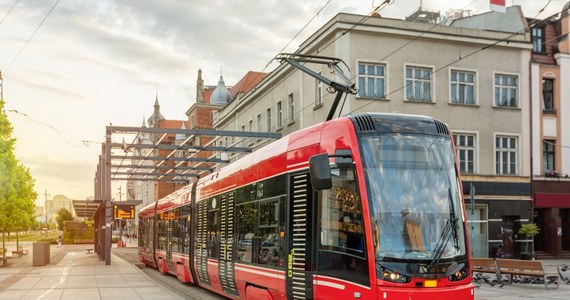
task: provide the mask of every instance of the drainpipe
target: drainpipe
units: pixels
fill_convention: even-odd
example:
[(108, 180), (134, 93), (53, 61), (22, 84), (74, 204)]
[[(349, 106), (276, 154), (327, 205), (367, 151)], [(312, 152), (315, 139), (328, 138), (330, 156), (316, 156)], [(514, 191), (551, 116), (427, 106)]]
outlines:
[[(530, 113), (530, 119), (529, 123), (530, 129), (530, 140), (529, 138), (530, 144), (530, 193), (532, 201), (531, 209), (529, 219), (531, 223), (534, 223), (534, 209), (535, 201), (533, 185), (534, 172), (533, 163), (534, 158), (533, 153), (533, 137), (534, 133), (533, 128), (533, 110), (532, 77), (532, 67), (533, 59), (531, 51), (531, 56), (529, 62), (529, 99), (530, 105), (529, 109)], [(532, 248), (531, 253), (534, 253), (534, 236), (531, 244)]]

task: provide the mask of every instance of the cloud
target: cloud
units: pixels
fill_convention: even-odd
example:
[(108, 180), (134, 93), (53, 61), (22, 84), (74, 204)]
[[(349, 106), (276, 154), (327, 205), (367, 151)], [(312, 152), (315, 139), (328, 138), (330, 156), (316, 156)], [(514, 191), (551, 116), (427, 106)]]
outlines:
[[(45, 123), (83, 139), (101, 141), (104, 137), (104, 127), (110, 122), (116, 125), (139, 126), (143, 115), (149, 116), (152, 112), (155, 95), (158, 94), (163, 115), (168, 118), (181, 119), (194, 100), (197, 71), (201, 67), (206, 85), (216, 85), (221, 67), (227, 85), (235, 84), (249, 70), (270, 72), (277, 64), (265, 66), (314, 16), (314, 21), (284, 51), (293, 52), (302, 41), (339, 12), (367, 14), (382, 0), (325, 1), (321, 0), (287, 1), (267, 0), (204, 1), (192, 0), (99, 0), (95, 1), (60, 1), (5, 75), (5, 95), (9, 106)], [(48, 128), (17, 117), (14, 122), (18, 136), (17, 153), (36, 179), (38, 187), (50, 189), (52, 194), (60, 193), (81, 198), (93, 194), (93, 176), (99, 149), (85, 153), (68, 146)], [(28, 0), (19, 2), (14, 10), (0, 26), (0, 68), (6, 68), (50, 10), (55, 1)], [(451, 2), (440, 0), (424, 0), (423, 5), (429, 9), (446, 11), (448, 7), (471, 9), (475, 12), (488, 11), (488, 2), (465, 0)], [(418, 0), (396, 0), (380, 12), (386, 18), (402, 18), (416, 10), (419, 5)], [(539, 1), (525, 1), (523, 11), (532, 18), (544, 4)], [(545, 17), (561, 9), (561, 4), (553, 1), (539, 17)], [(8, 11), (12, 1), (1, 1), (0, 11)], [(326, 4), (326, 8), (318, 15), (314, 15)]]
[[(42, 192), (40, 187), (44, 187), (52, 193), (63, 193), (75, 199), (83, 199), (87, 196), (85, 192), (93, 189), (93, 180), (96, 169), (96, 164), (92, 161), (82, 160), (65, 160), (65, 157), (53, 158), (38, 151), (38, 155), (34, 155), (20, 158), (26, 162), (26, 167), (30, 168), (30, 172), (36, 181), (36, 190), (41, 196)], [(90, 177), (92, 180), (85, 180)], [(64, 191), (61, 187), (65, 187)]]

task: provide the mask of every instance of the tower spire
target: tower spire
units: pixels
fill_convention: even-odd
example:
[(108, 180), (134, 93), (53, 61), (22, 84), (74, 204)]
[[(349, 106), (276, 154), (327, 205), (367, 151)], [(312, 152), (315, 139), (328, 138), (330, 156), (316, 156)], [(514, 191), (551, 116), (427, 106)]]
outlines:
[(203, 103), (204, 99), (203, 100), (204, 85), (204, 81), (202, 77), (202, 71), (200, 68), (198, 71), (198, 76), (196, 86), (196, 102), (199, 103)]

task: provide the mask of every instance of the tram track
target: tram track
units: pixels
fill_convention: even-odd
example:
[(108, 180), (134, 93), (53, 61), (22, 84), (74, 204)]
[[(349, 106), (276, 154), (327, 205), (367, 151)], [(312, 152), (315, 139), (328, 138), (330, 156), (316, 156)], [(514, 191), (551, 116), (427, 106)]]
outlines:
[(215, 300), (228, 299), (210, 291), (189, 283), (184, 283), (178, 280), (175, 276), (168, 274), (164, 274), (153, 268), (146, 266), (139, 262), (137, 250), (136, 248), (113, 248), (111, 252), (131, 264), (139, 268), (146, 275), (158, 285), (163, 287), (167, 286), (170, 291), (183, 299), (204, 300)]

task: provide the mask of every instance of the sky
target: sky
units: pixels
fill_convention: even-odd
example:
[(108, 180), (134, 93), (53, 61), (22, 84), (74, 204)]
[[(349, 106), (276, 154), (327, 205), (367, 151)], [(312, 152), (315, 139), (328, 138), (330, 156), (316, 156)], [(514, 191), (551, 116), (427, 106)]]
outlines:
[[(16, 156), (34, 177), (39, 206), (46, 199), (61, 194), (73, 199), (84, 199), (94, 195), (94, 178), (106, 126), (138, 126), (152, 114), (154, 101), (157, 96), (162, 114), (168, 119), (186, 119), (185, 113), (195, 101), (197, 72), (201, 67), (206, 85), (216, 85), (221, 72), (227, 85), (233, 85), (250, 70), (269, 72), (278, 65), (273, 59), (279, 52), (293, 52), (307, 37), (339, 12), (369, 14), (381, 1), (361, 0), (312, 0), (296, 1), (258, 0), (210, 1), (187, 0), (96, 0), (0, 0), (0, 69), (3, 73), (5, 112), (14, 128), (13, 135), (17, 140), (15, 150)], [(561, 10), (567, 0), (507, 0), (507, 6), (520, 4), (526, 17), (544, 18)], [(422, 4), (425, 9), (444, 12), (450, 9), (468, 9), (475, 14), (489, 11), (489, 0), (424, 0)], [(384, 17), (401, 19), (415, 11), (420, 5), (420, 0), (394, 0), (379, 12)], [(119, 182), (113, 182), (112, 194), (115, 199), (124, 198), (125, 188), (120, 189), (124, 195), (119, 195)]]

